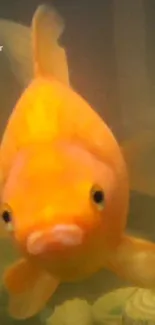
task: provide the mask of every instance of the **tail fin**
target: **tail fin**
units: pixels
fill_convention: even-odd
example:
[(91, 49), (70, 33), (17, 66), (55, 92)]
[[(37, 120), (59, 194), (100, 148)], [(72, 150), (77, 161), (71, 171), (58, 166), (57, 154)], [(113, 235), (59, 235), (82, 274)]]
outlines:
[(12, 21), (3, 19), (0, 19), (0, 43), (3, 47), (2, 54), (7, 57), (10, 64), (10, 67), (12, 71), (19, 83), (21, 87), (26, 87), (33, 77), (32, 58), (31, 40), (30, 33), (30, 28), (28, 27)]

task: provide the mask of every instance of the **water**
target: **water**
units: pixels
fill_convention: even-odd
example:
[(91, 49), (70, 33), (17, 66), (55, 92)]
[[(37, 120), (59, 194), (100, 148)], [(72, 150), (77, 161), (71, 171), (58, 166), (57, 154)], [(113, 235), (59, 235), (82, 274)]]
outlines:
[[(70, 74), (70, 79), (73, 86), (96, 110), (104, 119), (114, 132), (120, 144), (138, 133), (151, 130), (151, 144), (144, 153), (138, 161), (145, 168), (147, 181), (140, 185), (135, 183), (134, 189), (131, 193), (130, 208), (127, 228), (134, 233), (142, 235), (151, 240), (155, 241), (155, 233), (154, 229), (155, 221), (154, 215), (155, 211), (155, 172), (153, 160), (155, 140), (154, 136), (155, 120), (155, 66), (154, 62), (155, 52), (155, 1), (113, 0), (96, 1), (82, 0), (56, 0), (52, 2), (66, 21), (66, 29), (61, 42), (67, 50), (67, 54)], [(122, 293), (128, 295), (120, 299), (120, 293), (116, 299), (110, 298), (111, 304), (112, 316), (106, 316), (106, 311), (101, 311), (106, 302), (102, 302), (99, 313), (94, 305), (99, 297), (116, 289), (132, 286), (107, 271), (102, 271), (86, 281), (76, 284), (67, 284), (60, 286), (56, 293), (43, 312), (31, 319), (24, 321), (15, 321), (7, 314), (7, 296), (2, 287), (0, 295), (0, 323), (5, 324), (52, 324), (68, 325), (77, 324), (98, 324), (110, 323), (121, 324), (121, 316), (124, 302), (131, 293)], [(5, 52), (4, 45), (0, 42), (0, 107), (1, 111), (0, 126), (0, 136), (3, 133), (8, 117), (21, 93), (24, 86), (10, 66), (10, 62)], [(0, 0), (0, 18), (9, 19), (29, 26), (34, 12), (40, 1), (35, 0), (30, 2), (22, 0)], [(15, 259), (16, 253), (11, 243), (6, 239), (1, 239), (3, 250), (1, 257), (0, 273), (2, 274), (5, 266)], [(55, 306), (59, 306), (62, 311), (56, 310), (56, 316), (52, 316)], [(82, 312), (85, 317), (79, 318)], [(48, 316), (54, 317), (47, 321)], [(116, 304), (117, 298), (120, 303)], [(86, 300), (91, 305), (87, 305)]]

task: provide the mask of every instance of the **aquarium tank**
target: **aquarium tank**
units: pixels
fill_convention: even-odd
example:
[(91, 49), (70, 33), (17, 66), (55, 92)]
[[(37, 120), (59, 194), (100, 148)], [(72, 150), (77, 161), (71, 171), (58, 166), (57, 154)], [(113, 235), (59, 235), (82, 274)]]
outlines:
[(0, 0), (0, 7), (0, 203), (0, 324), (55, 325), (102, 325), (155, 324), (155, 74), (155, 1), (151, 0), (41, 0)]

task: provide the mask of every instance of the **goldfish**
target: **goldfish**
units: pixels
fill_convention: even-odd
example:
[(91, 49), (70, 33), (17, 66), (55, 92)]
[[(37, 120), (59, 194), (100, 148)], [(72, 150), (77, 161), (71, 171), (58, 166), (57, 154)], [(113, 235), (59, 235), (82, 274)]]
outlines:
[(155, 244), (146, 240), (129, 235), (125, 233), (129, 204), (129, 191), (130, 187), (126, 163), (121, 149), (111, 130), (94, 110), (71, 86), (65, 50), (59, 44), (59, 39), (64, 30), (64, 23), (60, 16), (54, 8), (41, 4), (36, 10), (33, 16), (31, 29), (32, 43), (33, 78), (20, 97), (8, 121), (2, 140), (0, 148), (0, 186), (1, 190), (0, 209), (0, 219), (1, 229), (8, 234), (21, 253), (21, 258), (8, 268), (4, 273), (3, 281), (9, 296), (9, 314), (16, 319), (26, 319), (41, 311), (61, 283), (80, 281), (92, 275), (103, 268), (111, 271), (140, 287), (155, 288)]

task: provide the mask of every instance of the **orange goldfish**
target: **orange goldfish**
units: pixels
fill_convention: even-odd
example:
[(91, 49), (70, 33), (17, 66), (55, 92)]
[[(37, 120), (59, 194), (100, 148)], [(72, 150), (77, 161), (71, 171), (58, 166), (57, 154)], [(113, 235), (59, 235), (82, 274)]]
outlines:
[(4, 275), (4, 283), (9, 295), (9, 311), (12, 316), (18, 319), (28, 318), (39, 312), (45, 305), (60, 283), (76, 281), (86, 278), (102, 268), (108, 269), (142, 287), (151, 288), (155, 286), (155, 244), (150, 242), (125, 235), (125, 231), (129, 200), (129, 186), (127, 168), (120, 148), (110, 129), (83, 98), (76, 93), (70, 85), (65, 51), (58, 45), (58, 40), (63, 30), (63, 24), (61, 18), (53, 9), (46, 6), (39, 6), (33, 17), (32, 24), (32, 35), (34, 78), (22, 95), (12, 113), (5, 131), (0, 148), (1, 184), (1, 220), (19, 248), (22, 254), (23, 258), (7, 269)]

